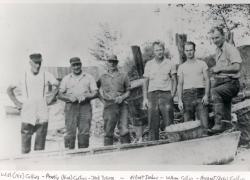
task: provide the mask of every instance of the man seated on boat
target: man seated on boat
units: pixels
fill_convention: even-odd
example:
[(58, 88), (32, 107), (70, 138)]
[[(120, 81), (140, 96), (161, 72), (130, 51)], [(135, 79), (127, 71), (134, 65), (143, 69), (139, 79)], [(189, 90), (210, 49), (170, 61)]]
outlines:
[(45, 150), (45, 145), (48, 126), (48, 120), (49, 116), (48, 111), (48, 105), (46, 99), (46, 94), (48, 93), (49, 85), (58, 86), (58, 82), (51, 73), (41, 70), (40, 70), (42, 62), (42, 54), (32, 54), (28, 57), (30, 58), (30, 62), (29, 62), (31, 69), (27, 71), (21, 75), (21, 82), (22, 102), (19, 101), (14, 93), (14, 89), (17, 89), (17, 84), (10, 85), (7, 91), (10, 98), (19, 109), (21, 109), (21, 117), (22, 121), (21, 128), (21, 135), (22, 153), (29, 153), (31, 150), (31, 144), (32, 134), (36, 133), (34, 149), (35, 151), (40, 150)]
[(126, 101), (130, 94), (130, 82), (128, 77), (126, 73), (121, 72), (118, 68), (118, 59), (116, 55), (110, 55), (107, 59), (106, 64), (108, 69), (106, 73), (101, 76), (98, 82), (99, 91), (100, 93), (100, 97), (104, 104), (104, 110), (103, 114), (104, 124), (104, 144), (105, 146), (109, 145), (113, 145), (114, 130), (117, 124), (118, 124), (119, 133), (120, 137), (120, 141), (122, 144), (126, 143), (130, 143), (130, 138), (128, 126), (128, 105)]
[(152, 141), (155, 140), (159, 140), (160, 116), (163, 120), (163, 130), (167, 126), (173, 124), (174, 118), (174, 106), (173, 97), (175, 96), (177, 85), (177, 78), (176, 65), (171, 60), (164, 57), (164, 52), (165, 50), (164, 43), (160, 42), (161, 41), (157, 41), (153, 43), (154, 59), (147, 62), (145, 66), (144, 75), (145, 79), (145, 85), (146, 93), (144, 93), (143, 102), (143, 108), (148, 110), (148, 117), (149, 135), (148, 139)]
[(92, 118), (92, 110), (90, 100), (97, 97), (97, 90), (98, 90), (95, 79), (89, 74), (82, 71), (82, 64), (80, 58), (76, 57), (70, 58), (70, 63), (72, 72), (63, 78), (59, 88), (59, 98), (65, 102), (66, 102), (65, 107), (65, 116), (66, 134), (64, 138), (65, 148), (73, 149), (75, 148), (76, 132), (78, 131), (77, 139), (78, 141), (78, 148), (85, 148), (89, 147), (90, 129), (91, 122)]
[(214, 83), (212, 83), (211, 94), (213, 102), (213, 106), (215, 118), (215, 125), (210, 129), (211, 134), (223, 132), (225, 128), (222, 123), (222, 120), (227, 120), (231, 121), (231, 108), (232, 98), (237, 96), (238, 92), (239, 92), (240, 86), (239, 80), (241, 67), (242, 59), (239, 52), (237, 48), (227, 42), (226, 43), (225, 34), (223, 28), (219, 27), (215, 27), (211, 29), (211, 36), (213, 43), (217, 46), (216, 55), (215, 62), (216, 60), (216, 65), (210, 69), (212, 75), (214, 79)]
[[(184, 52), (187, 58), (185, 62), (179, 66), (178, 71), (178, 106), (180, 110), (184, 110), (184, 121), (189, 121), (197, 119), (201, 121), (202, 126), (205, 131), (203, 132), (207, 132), (208, 126), (208, 104), (210, 87), (210, 83), (208, 73), (208, 68), (207, 64), (203, 61), (195, 58), (195, 47), (196, 47), (195, 43), (189, 41), (184, 44)], [(197, 117), (194, 116), (197, 115)]]

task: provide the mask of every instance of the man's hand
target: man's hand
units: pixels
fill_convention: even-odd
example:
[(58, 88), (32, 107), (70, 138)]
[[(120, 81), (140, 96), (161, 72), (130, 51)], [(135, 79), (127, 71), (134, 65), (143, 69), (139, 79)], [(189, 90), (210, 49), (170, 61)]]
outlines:
[(148, 103), (149, 105), (148, 100), (149, 99), (143, 99), (142, 108), (142, 109), (146, 110), (148, 107)]
[(78, 100), (77, 99), (75, 96), (71, 95), (68, 96), (70, 97), (68, 97), (71, 103), (72, 101), (72, 103)]
[(210, 71), (211, 73), (216, 74), (220, 73), (221, 72), (221, 68), (217, 66), (215, 66), (211, 68)]
[(183, 108), (183, 102), (182, 101), (178, 101), (178, 107), (182, 112)]
[(115, 98), (115, 103), (117, 104), (121, 104), (123, 101), (124, 100), (122, 96), (119, 96)]
[(17, 108), (17, 109), (21, 110), (23, 105), (24, 104), (19, 101), (16, 101), (15, 104)]
[(206, 94), (202, 99), (202, 104), (204, 105), (208, 105), (209, 102), (208, 97)]
[(77, 98), (79, 103), (83, 102), (84, 100), (85, 102), (86, 97), (83, 95), (82, 95)]

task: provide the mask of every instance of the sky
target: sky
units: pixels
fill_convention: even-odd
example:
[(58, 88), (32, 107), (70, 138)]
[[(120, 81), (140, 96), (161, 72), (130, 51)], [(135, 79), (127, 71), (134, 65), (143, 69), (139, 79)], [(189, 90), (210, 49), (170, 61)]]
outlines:
[[(92, 4), (70, 3), (26, 3), (20, 4), (14, 3), (0, 4), (0, 37), (1, 41), (0, 46), (0, 57), (1, 67), (0, 65), (1, 84), (8, 84), (9, 79), (18, 77), (23, 70), (28, 67), (29, 54), (36, 52), (43, 54), (43, 65), (48, 66), (69, 66), (69, 58), (76, 56), (80, 57), (85, 65), (94, 65), (97, 61), (90, 55), (89, 50), (94, 44), (94, 36), (100, 31), (99, 26), (100, 23), (108, 23), (112, 29), (119, 31), (122, 35), (119, 44), (116, 48), (123, 51), (123, 55), (130, 51), (130, 45), (140, 45), (147, 41), (152, 41), (158, 39), (164, 39), (168, 44), (170, 51), (177, 51), (171, 47), (174, 43), (173, 37), (175, 33), (183, 33), (188, 31), (190, 27), (197, 26), (197, 31), (202, 34), (207, 33), (208, 29), (204, 28), (200, 24), (202, 19), (195, 14), (192, 18), (192, 23), (188, 22), (184, 22), (180, 19), (187, 16), (180, 8), (169, 8), (167, 4), (117, 4), (113, 3), (109, 4)], [(189, 39), (199, 39), (198, 33), (189, 33)], [(212, 45), (209, 40), (203, 43), (203, 46)], [(208, 52), (203, 52), (204, 48), (200, 46), (201, 54)]]

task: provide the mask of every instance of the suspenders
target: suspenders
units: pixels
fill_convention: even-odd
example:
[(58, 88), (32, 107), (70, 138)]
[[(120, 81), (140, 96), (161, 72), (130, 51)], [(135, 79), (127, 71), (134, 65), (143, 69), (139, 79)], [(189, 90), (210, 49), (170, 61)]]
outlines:
[[(27, 99), (29, 96), (28, 90), (27, 79), (27, 74), (25, 71), (25, 86)], [(45, 95), (45, 71), (43, 74), (43, 98)]]

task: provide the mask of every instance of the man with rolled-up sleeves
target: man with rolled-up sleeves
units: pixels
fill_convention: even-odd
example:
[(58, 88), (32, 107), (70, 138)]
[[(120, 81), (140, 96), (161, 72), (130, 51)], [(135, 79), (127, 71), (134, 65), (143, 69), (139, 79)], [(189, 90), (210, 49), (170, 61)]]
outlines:
[(212, 75), (214, 79), (214, 83), (212, 83), (212, 87), (211, 92), (212, 97), (215, 116), (214, 121), (215, 119), (215, 125), (210, 129), (210, 133), (214, 134), (222, 132), (226, 129), (223, 125), (222, 120), (231, 120), (231, 110), (232, 98), (237, 96), (240, 88), (239, 77), (240, 79), (240, 74), (242, 59), (239, 52), (237, 48), (227, 42), (226, 43), (225, 34), (222, 28), (217, 26), (212, 28), (210, 32), (211, 34), (213, 43), (217, 46), (216, 53), (216, 65), (210, 69)]
[(64, 138), (65, 148), (74, 149), (75, 147), (76, 133), (78, 129), (77, 139), (78, 141), (78, 148), (85, 148), (89, 147), (90, 128), (91, 124), (92, 116), (92, 110), (91, 106), (90, 101), (97, 96), (97, 88), (95, 79), (91, 75), (86, 73), (82, 71), (82, 64), (80, 58), (76, 57), (72, 57), (70, 61), (72, 72), (63, 78), (59, 88), (59, 98), (65, 102), (65, 116), (66, 134)]
[(107, 59), (106, 66), (107, 64), (108, 71), (101, 76), (98, 82), (98, 87), (100, 87), (99, 92), (100, 90), (100, 97), (104, 104), (104, 110), (103, 114), (104, 122), (104, 144), (105, 146), (109, 145), (113, 145), (114, 130), (117, 124), (119, 129), (120, 139), (121, 144), (130, 143), (130, 138), (128, 126), (128, 105), (126, 101), (130, 94), (130, 82), (127, 74), (120, 71), (117, 66), (118, 64), (118, 59), (116, 55), (110, 55)]

